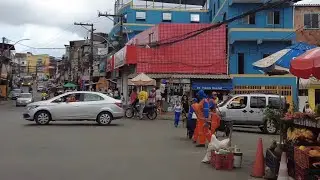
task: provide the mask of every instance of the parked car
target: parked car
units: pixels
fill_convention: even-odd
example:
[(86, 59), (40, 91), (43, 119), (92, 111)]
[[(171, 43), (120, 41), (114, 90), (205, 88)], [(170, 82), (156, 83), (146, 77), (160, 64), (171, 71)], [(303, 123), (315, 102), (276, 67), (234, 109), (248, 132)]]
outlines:
[(31, 93), (21, 93), (19, 97), (18, 97), (16, 101), (16, 105), (17, 107), (20, 106), (26, 106), (28, 104), (33, 102), (33, 97)]
[(12, 100), (16, 100), (20, 95), (22, 92), (22, 90), (20, 89), (13, 89), (12, 91), (11, 98)]
[(266, 119), (264, 116), (264, 112), (267, 107), (274, 109), (278, 109), (282, 108), (284, 109), (286, 105), (286, 101), (285, 97), (277, 95), (259, 94), (245, 94), (241, 95), (235, 95), (230, 97), (225, 101), (218, 105), (222, 120), (229, 121), (233, 121), (233, 125), (257, 126), (264, 132), (270, 134), (274, 134), (278, 132), (279, 127), (278, 123), (271, 119)]
[(52, 121), (95, 121), (101, 125), (109, 125), (112, 120), (119, 119), (124, 116), (124, 111), (122, 106), (122, 102), (120, 101), (98, 92), (80, 91), (74, 92), (68, 92), (60, 95), (48, 100), (36, 102), (27, 105), (27, 110), (23, 115), (24, 119), (31, 121), (35, 121), (38, 125), (45, 125)]

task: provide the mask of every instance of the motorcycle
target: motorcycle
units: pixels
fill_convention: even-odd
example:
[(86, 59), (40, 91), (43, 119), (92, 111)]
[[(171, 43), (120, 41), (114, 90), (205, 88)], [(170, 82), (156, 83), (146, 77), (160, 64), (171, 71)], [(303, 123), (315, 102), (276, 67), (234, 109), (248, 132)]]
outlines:
[[(153, 120), (157, 118), (157, 106), (154, 104), (146, 104), (146, 105), (143, 111), (143, 115), (146, 115), (148, 119)], [(127, 118), (131, 118), (139, 116), (139, 105), (134, 106), (130, 105), (126, 110), (125, 113), (125, 115)]]

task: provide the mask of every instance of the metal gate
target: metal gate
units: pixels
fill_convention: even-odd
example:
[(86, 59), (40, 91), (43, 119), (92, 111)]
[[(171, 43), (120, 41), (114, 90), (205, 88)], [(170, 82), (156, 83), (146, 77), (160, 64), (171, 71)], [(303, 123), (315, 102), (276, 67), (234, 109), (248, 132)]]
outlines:
[(249, 94), (258, 93), (271, 94), (275, 94), (285, 96), (288, 103), (290, 103), (290, 104), (292, 108), (293, 103), (292, 92), (292, 86), (248, 86), (242, 85), (240, 86), (234, 86), (233, 93), (236, 94)]

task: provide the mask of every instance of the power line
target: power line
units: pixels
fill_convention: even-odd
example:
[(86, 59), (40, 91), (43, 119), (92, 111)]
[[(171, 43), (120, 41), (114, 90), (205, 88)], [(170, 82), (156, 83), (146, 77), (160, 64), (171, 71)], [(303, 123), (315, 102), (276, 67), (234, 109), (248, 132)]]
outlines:
[(227, 20), (225, 20), (216, 24), (211, 25), (207, 27), (199, 29), (195, 31), (190, 32), (182, 35), (180, 35), (163, 40), (157, 42), (145, 44), (141, 44), (138, 46), (147, 46), (145, 45), (154, 46), (158, 46), (169, 45), (186, 40), (197, 36), (207, 31), (220, 27), (221, 25), (230, 23), (236, 20), (241, 19), (249, 15), (254, 14), (261, 11), (274, 8), (286, 3), (295, 2), (294, 0), (283, 0), (276, 3), (271, 3), (272, 0), (269, 0), (268, 2), (259, 7), (244, 13), (240, 15), (234, 17)]

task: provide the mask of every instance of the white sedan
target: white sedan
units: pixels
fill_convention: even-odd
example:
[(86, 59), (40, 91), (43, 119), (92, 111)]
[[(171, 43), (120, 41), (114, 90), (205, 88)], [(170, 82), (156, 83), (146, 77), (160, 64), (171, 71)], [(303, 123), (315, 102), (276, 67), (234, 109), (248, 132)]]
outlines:
[(109, 125), (113, 119), (121, 119), (124, 115), (124, 111), (122, 106), (122, 102), (120, 101), (98, 92), (80, 91), (74, 92), (68, 92), (60, 95), (48, 100), (36, 102), (27, 105), (26, 111), (23, 115), (24, 119), (31, 121), (35, 121), (38, 125), (45, 125), (52, 121), (95, 121), (101, 125)]

